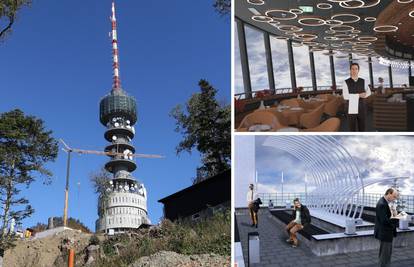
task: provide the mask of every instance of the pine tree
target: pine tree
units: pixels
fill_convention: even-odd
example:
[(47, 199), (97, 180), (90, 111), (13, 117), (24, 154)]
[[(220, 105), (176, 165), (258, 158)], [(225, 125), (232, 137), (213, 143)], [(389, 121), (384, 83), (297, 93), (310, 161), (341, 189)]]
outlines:
[(39, 174), (45, 178), (44, 183), (50, 183), (50, 179), (52, 174), (49, 170), (45, 168), (45, 163), (56, 160), (58, 149), (57, 141), (51, 136), (52, 132), (45, 129), (44, 124), (42, 120), (32, 116), (27, 116), (20, 110), (16, 109), (5, 113), (0, 114), (0, 220), (1, 224), (0, 241), (0, 249), (6, 250), (12, 243), (14, 237), (6, 230), (13, 219), (17, 225), (25, 218), (29, 217), (34, 211), (26, 198), (19, 196), (20, 191), (23, 186), (29, 187), (32, 182), (36, 180)]
[(200, 92), (192, 95), (185, 105), (185, 111), (182, 105), (178, 105), (171, 111), (171, 115), (176, 121), (176, 132), (183, 134), (183, 139), (176, 148), (177, 155), (185, 151), (189, 153), (195, 148), (201, 153), (203, 165), (197, 168), (197, 176), (194, 180), (195, 183), (224, 171), (230, 168), (231, 146), (231, 116), (230, 105), (224, 105), (219, 103), (216, 98), (217, 90), (213, 87), (205, 80), (199, 80)]

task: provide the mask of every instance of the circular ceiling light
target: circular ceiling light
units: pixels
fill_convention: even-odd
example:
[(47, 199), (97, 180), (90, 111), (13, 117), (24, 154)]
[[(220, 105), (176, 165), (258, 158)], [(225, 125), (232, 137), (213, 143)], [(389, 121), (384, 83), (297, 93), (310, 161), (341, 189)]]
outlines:
[(347, 25), (335, 25), (337, 26), (332, 26), (331, 25), (330, 30), (337, 32), (344, 33), (342, 32), (347, 32), (355, 30), (354, 27)]
[(254, 5), (263, 5), (265, 4), (264, 0), (247, 0), (248, 3)]
[(414, 10), (410, 12), (409, 15), (410, 17), (414, 17)]
[(398, 3), (405, 4), (413, 2), (414, 0), (397, 0)]
[(256, 16), (252, 16), (252, 20), (259, 22), (268, 22), (272, 21), (272, 18), (268, 17), (269, 16), (259, 15), (254, 15)]
[(303, 10), (301, 9), (290, 9), (289, 12), (293, 13), (298, 15), (303, 13)]
[(333, 30), (326, 30), (325, 33), (328, 34), (334, 34), (337, 33)]
[(372, 36), (360, 36), (359, 38), (358, 36), (358, 41), (360, 41), (373, 42), (377, 40), (379, 38)]
[(287, 40), (290, 39), (284, 36), (276, 36), (275, 39), (283, 40)]
[[(371, 0), (345, 0), (347, 1), (341, 1), (339, 4), (341, 7), (351, 9), (364, 8), (368, 8), (373, 7), (379, 4), (380, 2), (380, 0), (372, 0), (370, 1), (373, 3), (367, 4), (367, 2)], [(353, 3), (355, 4), (352, 4)]]
[(272, 18), (272, 19), (279, 20), (291, 20), (297, 18), (297, 14), (291, 12), (286, 10), (274, 9), (273, 10), (269, 10), (265, 12), (265, 15)]
[(293, 25), (280, 25), (277, 27), (280, 31), (291, 32), (298, 32), (303, 30), (303, 28)]
[(304, 45), (313, 46), (319, 45), (317, 44), (319, 43), (310, 41), (307, 41), (303, 42)]
[(358, 34), (362, 32), (359, 30), (352, 30), (351, 33), (356, 34)]
[(338, 40), (336, 37), (332, 36), (325, 36), (324, 39), (328, 41), (334, 41)]
[(376, 17), (366, 17), (364, 20), (367, 22), (375, 22), (376, 21)]
[(294, 40), (295, 39), (297, 39), (301, 41), (311, 41), (318, 38), (318, 36), (313, 34), (303, 33), (299, 34), (295, 34)]
[(318, 3), (317, 6), (317, 8), (325, 10), (333, 8), (332, 7), (332, 5), (328, 3)]
[(397, 26), (389, 25), (380, 25), (382, 26), (377, 26), (372, 29), (376, 32), (394, 32), (398, 30), (398, 27)]
[(354, 43), (350, 41), (343, 41), (342, 44), (347, 45), (351, 45)]
[(273, 21), (269, 21), (268, 23), (273, 26), (276, 27), (281, 23), (278, 21), (271, 20)]
[(357, 46), (368, 46), (372, 44), (371, 42), (363, 41), (360, 41), (352, 43)]
[(337, 40), (348, 40), (353, 39), (357, 36), (356, 35), (350, 34), (338, 34), (333, 36), (337, 38)]
[[(344, 23), (354, 23), (359, 21), (360, 19), (361, 18), (357, 15), (348, 13), (339, 13), (341, 14), (336, 14), (331, 17), (331, 19), (336, 19), (340, 20)], [(345, 18), (347, 18), (347, 20), (343, 19)], [(341, 17), (342, 19), (340, 19)]]
[(325, 23), (327, 25), (331, 26), (342, 25), (343, 23), (342, 21), (333, 19), (328, 19), (330, 20), (326, 20)]
[(302, 25), (309, 26), (320, 26), (325, 25), (325, 21), (323, 19), (311, 17), (303, 18), (298, 19), (298, 23)]

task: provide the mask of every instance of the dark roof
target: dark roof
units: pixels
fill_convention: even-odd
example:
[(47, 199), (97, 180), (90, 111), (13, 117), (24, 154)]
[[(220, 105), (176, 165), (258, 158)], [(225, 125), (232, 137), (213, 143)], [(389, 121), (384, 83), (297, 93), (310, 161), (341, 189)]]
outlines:
[(208, 208), (216, 206), (220, 204), (230, 203), (231, 199), (231, 171), (228, 170), (184, 189), (157, 201), (164, 204), (164, 217), (173, 221), (180, 218), (185, 218), (195, 214)]
[[(184, 195), (189, 192), (192, 191), (197, 190), (210, 184), (217, 182), (217, 180), (220, 180), (226, 177), (232, 178), (231, 177), (231, 170), (227, 170), (215, 176), (206, 179), (202, 181), (179, 191), (166, 197), (159, 200), (157, 201), (164, 204), (169, 201), (177, 198)], [(230, 200), (230, 196), (229, 194), (229, 198)]]

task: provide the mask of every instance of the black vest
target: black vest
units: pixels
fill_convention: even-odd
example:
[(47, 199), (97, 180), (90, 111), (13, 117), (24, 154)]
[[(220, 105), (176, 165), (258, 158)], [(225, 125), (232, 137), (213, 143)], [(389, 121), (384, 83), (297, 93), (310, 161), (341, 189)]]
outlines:
[(365, 83), (364, 79), (360, 78), (355, 82), (352, 78), (349, 78), (346, 80), (345, 81), (348, 87), (348, 92), (351, 94), (364, 93), (365, 91)]

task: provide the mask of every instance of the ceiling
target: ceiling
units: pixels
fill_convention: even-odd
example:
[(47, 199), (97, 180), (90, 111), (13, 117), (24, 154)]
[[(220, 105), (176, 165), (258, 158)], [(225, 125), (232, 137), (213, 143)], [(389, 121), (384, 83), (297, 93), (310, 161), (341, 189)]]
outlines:
[[(397, 58), (398, 59), (414, 59), (414, 0), (325, 0), (321, 1), (303, 0), (237, 0), (235, 4), (235, 16), (246, 23), (277, 36), (276, 38), (289, 39), (301, 44), (310, 46), (313, 51), (326, 51), (330, 50), (347, 54), (352, 53), (362, 56)], [(342, 56), (338, 52), (337, 56)]]

